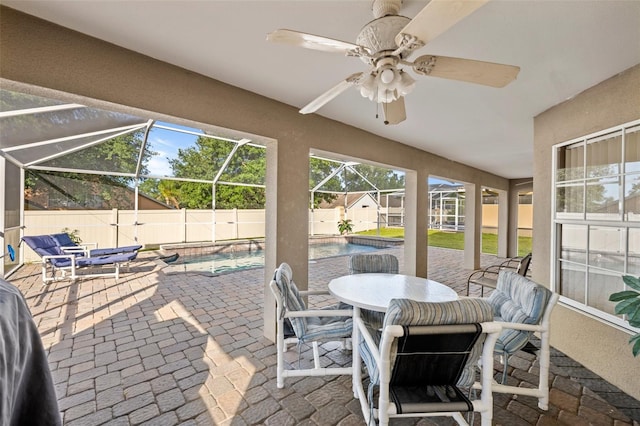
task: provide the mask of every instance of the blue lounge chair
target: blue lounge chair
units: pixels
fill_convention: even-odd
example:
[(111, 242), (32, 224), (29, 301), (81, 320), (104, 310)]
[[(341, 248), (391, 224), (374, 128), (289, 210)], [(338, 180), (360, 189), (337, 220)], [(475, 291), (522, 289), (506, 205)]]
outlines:
[[(141, 249), (143, 245), (135, 245), (110, 248), (98, 248), (96, 243), (88, 243), (78, 244), (73, 241), (67, 233), (51, 234), (56, 241), (60, 248), (67, 253), (71, 253), (72, 252), (81, 254), (87, 257), (92, 257), (135, 252)], [(97, 248), (91, 249), (88, 247), (93, 246)]]
[[(22, 237), (22, 240), (35, 252), (42, 258), (42, 278), (44, 284), (53, 281), (64, 280), (68, 279), (74, 281), (80, 278), (88, 278), (104, 276), (112, 276), (117, 280), (119, 277), (119, 272), (121, 264), (129, 262), (137, 257), (137, 251), (92, 257), (82, 256), (77, 252), (65, 252), (59, 245), (57, 240), (50, 235), (43, 235), (39, 236), (28, 236)], [(99, 266), (112, 266), (114, 270), (107, 273), (90, 273), (78, 274), (79, 269)], [(47, 277), (47, 270), (51, 266), (51, 276)], [(56, 276), (57, 271), (61, 271), (61, 276)]]

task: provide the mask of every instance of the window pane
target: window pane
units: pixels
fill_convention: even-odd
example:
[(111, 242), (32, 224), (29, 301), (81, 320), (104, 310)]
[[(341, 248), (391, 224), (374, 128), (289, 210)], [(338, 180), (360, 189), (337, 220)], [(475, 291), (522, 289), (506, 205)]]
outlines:
[(589, 275), (588, 296), (587, 305), (608, 313), (614, 314), (615, 302), (608, 301), (610, 294), (623, 290), (623, 282), (620, 275), (611, 273), (610, 272), (589, 268)]
[(628, 221), (640, 221), (640, 173), (635, 175), (627, 175), (625, 179), (625, 219)]
[(584, 143), (579, 143), (567, 146), (560, 147), (557, 152), (557, 173), (556, 178), (558, 182), (584, 178)]
[(560, 279), (560, 288), (559, 293), (564, 296), (581, 303), (585, 303), (585, 268), (584, 266), (561, 262)]
[(572, 218), (581, 219), (584, 206), (584, 186), (583, 182), (578, 184), (574, 184), (558, 185), (556, 192), (556, 210), (558, 218)]
[(563, 224), (561, 227), (561, 242), (560, 244), (561, 250), (560, 259), (567, 260), (578, 263), (586, 264), (587, 232), (587, 227), (580, 225), (573, 225)]
[(607, 135), (592, 139), (587, 142), (587, 153), (586, 164), (587, 178), (591, 177), (606, 176), (620, 173), (621, 169), (622, 153), (622, 133), (620, 131)]
[(629, 274), (637, 277), (640, 276), (640, 229), (631, 228), (627, 231), (629, 232), (628, 243), (628, 259), (627, 274)]
[(619, 195), (620, 187), (619, 178), (603, 178), (601, 179), (587, 181), (586, 185), (586, 207), (588, 219), (607, 220), (620, 220), (620, 199)]
[(632, 172), (640, 172), (640, 125), (627, 130), (625, 138), (625, 170), (627, 173)]
[(624, 269), (625, 235), (623, 228), (605, 227), (598, 227), (592, 226), (589, 231), (589, 265), (622, 273)]

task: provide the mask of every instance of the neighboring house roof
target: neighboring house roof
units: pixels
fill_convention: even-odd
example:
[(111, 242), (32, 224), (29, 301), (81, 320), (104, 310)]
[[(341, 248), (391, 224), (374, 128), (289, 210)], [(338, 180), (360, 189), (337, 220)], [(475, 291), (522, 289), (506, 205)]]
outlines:
[[(26, 210), (68, 210), (101, 209), (110, 208), (109, 202), (103, 198), (98, 189), (92, 191), (90, 199), (86, 197), (81, 201), (76, 201), (75, 194), (63, 190), (53, 182), (67, 179), (63, 177), (58, 177), (49, 180), (49, 185), (45, 185), (34, 188), (27, 189), (24, 194)], [(134, 189), (127, 187), (112, 186), (109, 190), (112, 199), (117, 199), (118, 207), (124, 209), (133, 209), (135, 193)], [(150, 210), (157, 209), (173, 209), (173, 207), (140, 192), (138, 192), (138, 204), (140, 209)]]

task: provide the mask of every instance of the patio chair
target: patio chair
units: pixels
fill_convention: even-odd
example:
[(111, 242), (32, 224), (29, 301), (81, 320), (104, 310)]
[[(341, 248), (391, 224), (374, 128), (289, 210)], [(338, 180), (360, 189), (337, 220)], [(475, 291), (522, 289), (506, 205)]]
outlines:
[[(399, 271), (399, 263), (396, 256), (389, 254), (354, 254), (349, 259), (349, 274), (377, 273), (384, 273), (397, 274)], [(365, 309), (361, 309), (361, 317), (373, 327), (377, 328), (381, 327), (384, 317), (384, 313)]]
[(388, 273), (397, 274), (399, 270), (399, 263), (396, 256), (389, 254), (355, 254), (350, 257), (349, 262), (349, 274), (372, 273)]
[[(384, 326), (382, 330), (369, 329), (363, 321), (356, 319), (355, 325), (361, 333), (360, 352), (369, 376), (369, 385), (366, 394), (362, 382), (356, 384), (356, 391), (366, 423), (377, 417), (381, 426), (387, 425), (390, 417), (424, 417), (445, 416), (452, 417), (459, 425), (468, 425), (461, 413), (480, 412), (482, 426), (492, 425), (493, 405), (491, 387), (493, 372), (493, 355), (494, 345), (501, 329), (494, 321), (491, 306), (484, 300), (471, 298), (441, 303), (418, 302), (408, 299), (392, 299), (384, 319)], [(482, 388), (490, 390), (481, 392), (480, 398), (470, 398), (470, 389), (476, 378), (476, 367), (480, 358)], [(379, 396), (374, 398), (376, 388)]]
[[(503, 329), (495, 345), (495, 352), (501, 356), (503, 367), (501, 384), (493, 384), (492, 389), (496, 392), (518, 394), (538, 397), (539, 401), (538, 405), (542, 409), (547, 409), (549, 395), (548, 380), (550, 360), (550, 317), (553, 309), (559, 298), (558, 294), (513, 271), (504, 270), (499, 273), (496, 290), (485, 300), (492, 306), (494, 314), (494, 320), (500, 323)], [(534, 389), (505, 385), (508, 373), (509, 360), (512, 355), (523, 348), (529, 341), (534, 332), (540, 332), (539, 369), (539, 380), (538, 387)]]
[[(143, 245), (136, 245), (108, 248), (97, 248), (97, 243), (84, 243), (78, 244), (72, 240), (67, 233), (59, 233), (51, 235), (56, 241), (62, 250), (67, 253), (73, 252), (88, 257), (106, 256), (109, 255), (135, 252), (141, 249)], [(89, 247), (95, 247), (92, 249)]]
[[(308, 309), (303, 297), (311, 295), (328, 294), (328, 291), (299, 291), (293, 279), (293, 273), (288, 263), (282, 263), (276, 270), (273, 279), (270, 283), (270, 288), (276, 300), (277, 324), (276, 336), (277, 352), (277, 388), (284, 388), (284, 378), (299, 376), (316, 376), (352, 374), (352, 367), (321, 367), (319, 353), (318, 342), (344, 340), (351, 337), (352, 331), (352, 310), (348, 309), (348, 305), (340, 304), (317, 309)], [(284, 353), (287, 343), (297, 343), (298, 349), (298, 365), (300, 356), (300, 345), (312, 343), (314, 362), (314, 367), (305, 369), (285, 369)], [(290, 320), (295, 336), (285, 339), (285, 318)]]
[[(119, 275), (121, 264), (127, 263), (135, 259), (138, 253), (136, 251), (125, 253), (93, 257), (80, 256), (77, 252), (66, 253), (59, 245), (57, 241), (50, 235), (43, 235), (39, 236), (28, 236), (22, 237), (22, 240), (35, 252), (41, 257), (42, 265), (42, 275), (43, 283), (68, 279), (74, 281), (80, 278), (87, 278), (113, 276), (116, 280), (119, 279)], [(78, 274), (79, 270), (92, 267), (106, 267), (104, 266), (112, 267), (114, 271), (105, 273), (88, 273)], [(47, 272), (50, 266), (51, 270), (51, 276), (47, 277)], [(56, 276), (58, 271), (62, 272), (60, 276)]]
[(466, 295), (469, 296), (470, 288), (471, 284), (481, 285), (481, 297), (484, 297), (484, 288), (487, 287), (494, 289), (496, 288), (498, 276), (499, 272), (505, 270), (511, 270), (516, 272), (522, 276), (526, 276), (531, 262), (532, 254), (530, 253), (523, 257), (519, 257), (511, 258), (498, 265), (492, 265), (480, 270), (472, 272), (468, 278), (467, 283)]

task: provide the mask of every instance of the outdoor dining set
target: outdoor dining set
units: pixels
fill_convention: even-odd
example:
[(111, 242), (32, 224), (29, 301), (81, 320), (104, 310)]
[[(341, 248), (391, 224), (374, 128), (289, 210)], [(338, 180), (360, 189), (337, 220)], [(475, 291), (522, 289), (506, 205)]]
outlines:
[[(467, 282), (467, 296), (461, 297), (450, 287), (432, 280), (399, 273), (399, 261), (393, 254), (355, 254), (350, 257), (348, 274), (332, 279), (324, 291), (300, 291), (294, 281), (292, 268), (284, 262), (275, 271), (269, 286), (276, 300), (277, 325), (276, 329), (277, 387), (284, 388), (286, 378), (308, 376), (351, 375), (353, 396), (358, 399), (365, 423), (387, 425), (390, 418), (448, 416), (463, 426), (472, 422), (462, 414), (480, 413), (482, 426), (492, 425), (494, 392), (537, 397), (539, 409), (548, 410), (550, 353), (549, 326), (551, 313), (559, 295), (527, 278), (530, 255), (473, 272)], [(77, 244), (66, 233), (23, 237), (23, 241), (42, 258), (42, 283), (66, 279), (75, 280), (82, 277), (105, 276), (77, 272), (95, 266), (106, 266), (111, 270), (107, 274), (117, 279), (121, 265), (135, 259), (141, 246), (106, 248)], [(527, 346), (534, 332), (539, 335), (537, 388), (508, 385), (509, 357)], [(320, 344), (338, 340), (353, 358), (350, 366), (339, 366), (321, 357)], [(308, 298), (319, 295), (331, 296), (339, 302), (322, 308), (310, 308)], [(313, 349), (313, 366), (301, 366), (300, 346), (309, 344)], [(493, 289), (488, 297), (468, 297), (471, 284)], [(285, 354), (291, 344), (298, 347), (298, 365), (285, 361)], [(494, 372), (494, 358), (500, 358), (502, 374)]]
[[(463, 413), (480, 412), (482, 425), (491, 425), (493, 413), (493, 393), (506, 393), (536, 397), (540, 408), (547, 411), (549, 402), (549, 367), (550, 363), (549, 326), (551, 312), (558, 299), (557, 294), (531, 280), (516, 267), (497, 268), (494, 289), (487, 298), (460, 297), (450, 288), (432, 280), (398, 274), (398, 260), (391, 254), (357, 254), (350, 257), (348, 275), (331, 280), (326, 292), (297, 290), (291, 267), (285, 262), (276, 269), (270, 288), (275, 297), (277, 306), (277, 387), (285, 387), (285, 378), (303, 376), (352, 375), (354, 395), (359, 401), (366, 424), (388, 425), (390, 418), (448, 416), (461, 425), (469, 424)], [(538, 388), (531, 388), (507, 385), (509, 357), (529, 344), (532, 333), (538, 333), (540, 339)], [(341, 341), (345, 349), (351, 349), (353, 361), (351, 367), (334, 367), (330, 361), (321, 360), (319, 344), (327, 341)], [(285, 361), (284, 354), (292, 344), (311, 344), (313, 349), (313, 366), (293, 368)], [(321, 308), (310, 308), (305, 299), (322, 293), (332, 295), (339, 303)], [(503, 372), (499, 381), (494, 376), (494, 358), (497, 354), (501, 360)]]

